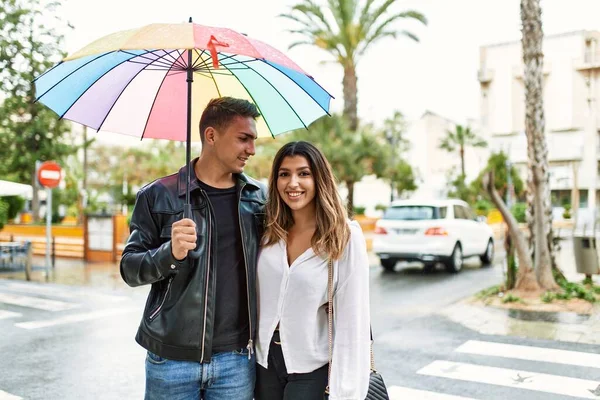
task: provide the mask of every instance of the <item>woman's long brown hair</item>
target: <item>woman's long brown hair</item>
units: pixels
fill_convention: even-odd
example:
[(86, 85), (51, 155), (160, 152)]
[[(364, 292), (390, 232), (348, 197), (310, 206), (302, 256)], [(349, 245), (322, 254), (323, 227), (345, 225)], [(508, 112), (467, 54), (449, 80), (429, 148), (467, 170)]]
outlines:
[(281, 164), (286, 157), (302, 156), (307, 160), (315, 183), (315, 199), (316, 229), (311, 241), (312, 248), (319, 256), (336, 260), (340, 258), (349, 239), (350, 231), (347, 221), (347, 214), (337, 190), (336, 181), (329, 163), (321, 151), (309, 142), (298, 141), (285, 144), (278, 152), (274, 159), (269, 180), (269, 200), (266, 207), (266, 227), (263, 242), (265, 246), (269, 246), (287, 238), (287, 232), (294, 225), (294, 221), (291, 210), (281, 198), (277, 189), (277, 181)]

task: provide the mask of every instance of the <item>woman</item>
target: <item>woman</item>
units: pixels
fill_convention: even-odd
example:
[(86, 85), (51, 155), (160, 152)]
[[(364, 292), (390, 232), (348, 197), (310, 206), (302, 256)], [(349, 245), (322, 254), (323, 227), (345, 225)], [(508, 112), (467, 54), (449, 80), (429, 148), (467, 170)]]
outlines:
[(301, 141), (286, 144), (278, 152), (274, 160), (269, 183), (269, 198), (266, 211), (266, 228), (257, 265), (257, 276), (259, 311), (258, 334), (256, 348), (258, 365), (255, 395), (256, 400), (322, 400), (328, 381), (328, 360), (329, 356), (327, 308), (328, 260), (332, 261), (334, 270), (333, 325), (333, 342), (331, 378), (329, 384), (330, 399), (349, 399), (364, 400), (367, 392), (369, 376), (369, 266), (364, 236), (358, 223), (348, 221), (345, 209), (338, 194), (332, 170), (324, 155), (312, 144)]

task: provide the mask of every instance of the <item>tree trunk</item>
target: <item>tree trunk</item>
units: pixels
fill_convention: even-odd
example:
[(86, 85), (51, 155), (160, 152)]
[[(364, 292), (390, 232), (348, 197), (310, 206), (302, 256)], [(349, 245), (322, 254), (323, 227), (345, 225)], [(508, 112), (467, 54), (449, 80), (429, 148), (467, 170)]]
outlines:
[(343, 112), (349, 123), (349, 127), (352, 132), (356, 131), (358, 127), (357, 104), (357, 78), (355, 65), (344, 66), (343, 88), (344, 102), (344, 110)]
[(507, 224), (510, 236), (510, 240), (516, 251), (519, 263), (515, 288), (524, 291), (537, 291), (539, 288), (533, 268), (532, 260), (528, 248), (527, 242), (523, 232), (520, 231), (518, 223), (508, 208), (495, 188), (494, 183), (494, 172), (490, 170), (483, 180), (483, 186), (490, 195), (492, 200), (502, 215), (504, 220)]
[(351, 218), (354, 214), (354, 205), (353, 207), (354, 201), (353, 202), (354, 192), (354, 188), (355, 182), (351, 181), (347, 181), (345, 182), (347, 189), (348, 192), (347, 197), (347, 213)]
[(460, 152), (461, 170), (464, 181), (466, 177), (465, 170), (465, 154), (464, 145), (461, 145), (460, 148)]
[(527, 137), (528, 153), (528, 162), (530, 169), (528, 184), (530, 190), (529, 197), (533, 204), (533, 228), (531, 232), (533, 236), (535, 257), (534, 262), (537, 280), (540, 286), (545, 289), (553, 289), (557, 288), (552, 272), (552, 264), (548, 239), (549, 226), (548, 215), (552, 210), (548, 210), (549, 200), (549, 182), (547, 148), (545, 134), (545, 122), (543, 106), (543, 55), (542, 48), (543, 36), (540, 5), (538, 0), (521, 0), (522, 40), (524, 68), (524, 76), (526, 111), (525, 116), (525, 132)]

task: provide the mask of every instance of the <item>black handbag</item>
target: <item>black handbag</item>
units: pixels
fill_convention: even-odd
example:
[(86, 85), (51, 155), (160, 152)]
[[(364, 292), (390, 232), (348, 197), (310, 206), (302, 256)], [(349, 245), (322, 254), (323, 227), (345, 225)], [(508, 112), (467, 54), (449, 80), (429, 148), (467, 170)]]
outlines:
[[(372, 330), (371, 332), (370, 357), (370, 374), (368, 391), (365, 400), (389, 400), (388, 392), (383, 379), (381, 375), (376, 371), (374, 362), (373, 349), (373, 341)], [(325, 400), (329, 400), (329, 384), (331, 376), (332, 349), (333, 341), (333, 324), (332, 320), (333, 312), (333, 263), (330, 259), (328, 262), (328, 324), (329, 348), (328, 383), (324, 395)]]

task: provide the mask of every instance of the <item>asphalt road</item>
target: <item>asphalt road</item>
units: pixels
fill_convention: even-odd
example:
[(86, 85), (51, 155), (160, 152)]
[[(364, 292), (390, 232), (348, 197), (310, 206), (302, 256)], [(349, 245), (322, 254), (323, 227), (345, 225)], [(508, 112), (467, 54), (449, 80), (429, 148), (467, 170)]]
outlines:
[[(600, 389), (595, 393), (596, 382), (600, 383), (600, 349), (596, 346), (498, 336), (481, 335), (448, 320), (437, 314), (439, 310), (479, 290), (500, 282), (503, 273), (500, 264), (482, 268), (476, 260), (468, 263), (460, 274), (449, 274), (442, 270), (425, 274), (418, 266), (398, 265), (396, 272), (388, 273), (374, 264), (371, 269), (371, 303), (376, 365), (390, 388), (393, 399), (427, 399), (448, 400), (471, 399), (541, 399), (600, 398)], [(0, 280), (0, 355), (0, 400), (35, 399), (143, 399), (145, 352), (133, 339), (145, 301), (146, 288), (111, 291), (89, 288)]]

